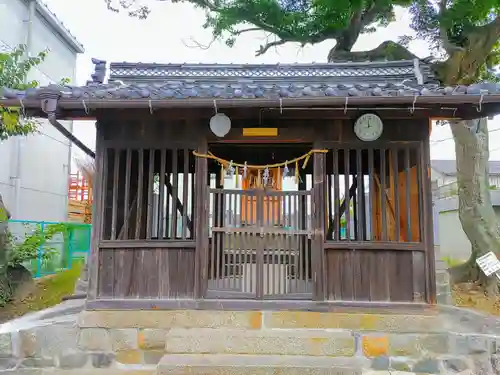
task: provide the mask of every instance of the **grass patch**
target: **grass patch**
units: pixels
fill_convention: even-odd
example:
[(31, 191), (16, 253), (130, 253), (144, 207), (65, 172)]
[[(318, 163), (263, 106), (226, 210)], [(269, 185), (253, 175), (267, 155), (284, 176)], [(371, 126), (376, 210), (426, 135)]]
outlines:
[(441, 260), (445, 262), (448, 268), (456, 267), (457, 266), (465, 262), (464, 260), (457, 259), (447, 256), (445, 258), (444, 256)]
[(493, 298), (485, 296), (484, 292), (477, 286), (473, 284), (460, 284), (453, 287), (452, 292), (453, 302), (455, 306), (474, 309), (487, 314), (500, 316), (500, 298)]
[(61, 302), (62, 297), (73, 294), (76, 283), (80, 275), (83, 264), (80, 262), (73, 262), (72, 269), (60, 272), (34, 281), (34, 285), (33, 289), (27, 296), (22, 299), (15, 299), (0, 310), (0, 323), (22, 316), (28, 313), (42, 310), (56, 305)]
[[(486, 314), (500, 316), (500, 298), (491, 297), (487, 297), (478, 285), (471, 283), (460, 283), (452, 287), (452, 298), (454, 306), (473, 309)], [(446, 263), (448, 268), (455, 267), (466, 262), (463, 260), (457, 259), (450, 257), (444, 257), (440, 259)]]

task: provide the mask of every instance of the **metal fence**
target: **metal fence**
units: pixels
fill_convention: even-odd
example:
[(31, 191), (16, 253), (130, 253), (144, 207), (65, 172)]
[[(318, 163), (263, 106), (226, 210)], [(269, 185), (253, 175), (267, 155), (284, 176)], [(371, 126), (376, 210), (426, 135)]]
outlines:
[[(36, 278), (57, 273), (63, 270), (70, 269), (75, 261), (84, 261), (88, 255), (90, 248), (91, 228), (91, 224), (49, 222), (45, 221), (35, 221), (9, 220), (9, 228), (14, 246), (19, 246), (24, 245), (27, 247), (36, 246), (36, 258), (28, 261), (23, 264), (32, 274)], [(64, 233), (56, 233), (51, 238), (39, 241), (46, 234), (54, 230), (55, 226), (62, 225), (66, 226)]]

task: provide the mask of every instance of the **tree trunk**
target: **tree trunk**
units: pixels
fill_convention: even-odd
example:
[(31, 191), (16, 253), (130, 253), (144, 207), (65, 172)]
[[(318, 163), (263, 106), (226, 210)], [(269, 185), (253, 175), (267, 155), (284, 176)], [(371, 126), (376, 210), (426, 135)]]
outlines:
[(327, 58), (329, 62), (347, 62), (386, 61), (411, 60), (417, 57), (404, 47), (393, 41), (385, 41), (372, 50), (364, 51), (351, 51), (349, 48), (353, 47), (347, 42), (345, 43), (341, 40), (330, 50)]
[(0, 307), (11, 298), (11, 290), (9, 282), (7, 276), (7, 271), (8, 239), (8, 219), (10, 218), (10, 214), (3, 202), (1, 194), (0, 195)]
[[(500, 231), (495, 213), (492, 206), (489, 188), (488, 163), (489, 154), (487, 118), (473, 120), (449, 121), (455, 142), (459, 207), (459, 215), (462, 227), (471, 243), (472, 251), (470, 259), (464, 264), (450, 270), (451, 277), (453, 282), (462, 282), (469, 281), (480, 282), (488, 294), (499, 294), (498, 284), (495, 277), (486, 278), (476, 265), (476, 259), (486, 253), (492, 251), (500, 253)], [(440, 82), (447, 85), (468, 84), (477, 81), (479, 70), (484, 64), (488, 56), (497, 42), (500, 34), (500, 16), (489, 24), (476, 28), (468, 37), (468, 44), (467, 48), (450, 52), (449, 58), (441, 63), (434, 64), (433, 68)], [(347, 61), (376, 61), (381, 59), (392, 60), (406, 60), (416, 58), (407, 49), (396, 43), (387, 41), (371, 51), (353, 52), (333, 47), (328, 56), (328, 62)], [(338, 41), (338, 48), (344, 45)]]
[(488, 146), (488, 127), (486, 118), (471, 120), (449, 121), (455, 142), (459, 207), (459, 216), (463, 229), (471, 243), (472, 251), (470, 259), (463, 265), (453, 268), (450, 271), (453, 282), (465, 282), (470, 281), (479, 282), (489, 294), (498, 294), (496, 278), (487, 278), (479, 270), (475, 262), (477, 258), (490, 251), (498, 252), (500, 248), (500, 230), (491, 201), (489, 185), (488, 166), (489, 155)]
[(2, 195), (0, 193), (0, 266), (1, 270), (0, 271), (5, 269), (7, 261), (8, 233), (8, 221), (10, 218), (10, 213), (3, 203)]

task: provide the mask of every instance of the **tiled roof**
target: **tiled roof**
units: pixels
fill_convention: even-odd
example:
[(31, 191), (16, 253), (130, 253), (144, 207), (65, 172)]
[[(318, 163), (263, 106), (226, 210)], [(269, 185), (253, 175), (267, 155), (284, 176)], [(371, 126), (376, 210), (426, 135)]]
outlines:
[(120, 107), (126, 102), (133, 107), (161, 106), (170, 107), (190, 106), (203, 107), (213, 106), (215, 102), (223, 106), (266, 106), (279, 104), (285, 106), (319, 106), (340, 107), (369, 105), (374, 106), (394, 105), (412, 107), (425, 105), (429, 108), (443, 105), (442, 109), (454, 114), (458, 106), (469, 105), (483, 106), (483, 116), (500, 112), (500, 84), (487, 83), (453, 87), (441, 87), (434, 81), (428, 65), (416, 60), (390, 62), (358, 63), (246, 65), (216, 64), (151, 64), (111, 63), (109, 81), (105, 83), (107, 65), (105, 61), (94, 59), (95, 72), (85, 86), (52, 86), (30, 89), (24, 92), (7, 89), (0, 90), (0, 102), (8, 100), (22, 100), (36, 106), (35, 102), (48, 94), (61, 97), (59, 103), (67, 108)]
[(428, 95), (439, 88), (434, 81), (428, 65), (415, 60), (389, 62), (284, 64), (180, 64), (110, 63), (109, 83), (104, 84), (106, 73), (106, 61), (94, 59), (95, 71), (91, 79), (85, 87), (69, 88), (64, 92), (63, 97), (77, 98), (126, 99), (139, 99), (143, 98), (155, 100), (170, 99), (206, 98), (210, 99), (257, 98), (288, 98), (334, 96), (340, 97), (353, 96), (375, 96)]
[(413, 81), (417, 83), (429, 83), (434, 81), (429, 65), (416, 60), (404, 60), (406, 61), (382, 62), (344, 63), (278, 64), (161, 64), (127, 63), (110, 63), (110, 81), (118, 80), (124, 83), (135, 83), (175, 81), (194, 83), (253, 83), (298, 82), (309, 83), (316, 82), (334, 84), (384, 82), (399, 83), (403, 81)]
[(184, 81), (172, 81), (153, 83), (124, 84), (117, 82), (113, 82), (105, 84), (91, 83), (85, 86), (60, 86), (52, 85), (46, 88), (29, 89), (25, 92), (7, 89), (2, 90), (1, 97), (8, 99), (18, 99), (23, 98), (34, 99), (42, 92), (47, 89), (60, 91), (62, 98), (69, 99), (150, 99), (154, 100), (171, 99), (188, 99), (192, 98), (203, 99), (244, 99), (261, 98), (268, 99), (314, 97), (406, 97), (425, 96), (482, 95), (500, 95), (500, 84), (476, 84), (468, 86), (448, 87), (440, 87), (434, 84), (422, 85), (407, 83), (355, 83), (339, 84), (331, 83), (325, 78), (323, 83), (317, 82), (312, 83), (283, 81), (270, 83), (254, 81), (244, 81), (213, 83), (203, 83)]
[[(443, 174), (451, 176), (455, 176), (457, 174), (456, 165), (456, 160), (441, 160), (431, 160), (431, 167), (435, 170)], [(489, 171), (490, 174), (500, 174), (500, 161), (488, 161)]]

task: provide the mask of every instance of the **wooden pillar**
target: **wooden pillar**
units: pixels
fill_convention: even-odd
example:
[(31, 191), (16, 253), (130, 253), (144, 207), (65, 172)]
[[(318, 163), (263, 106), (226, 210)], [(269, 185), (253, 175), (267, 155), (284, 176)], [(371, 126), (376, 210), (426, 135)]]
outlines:
[[(208, 164), (206, 158), (196, 158), (195, 177), (196, 181), (195, 186), (195, 205), (194, 214), (196, 218), (194, 221), (196, 242), (195, 269), (195, 298), (202, 298), (205, 296), (208, 284), (208, 250), (209, 246), (208, 241), (208, 209), (209, 205), (208, 182)], [(206, 154), (208, 150), (206, 137), (203, 137), (199, 143), (198, 152), (202, 154)]]
[(425, 244), (426, 264), (425, 270), (426, 280), (426, 301), (432, 304), (436, 304), (436, 285), (435, 262), (435, 251), (434, 246), (432, 194), (430, 173), (430, 149), (429, 134), (426, 134), (425, 140), (420, 143), (420, 172), (422, 177), (420, 178), (422, 194), (422, 205), (420, 209), (422, 213), (423, 222), (421, 223), (422, 227), (423, 240)]
[[(300, 245), (299, 247), (300, 251), (299, 256), (301, 267), (299, 275), (303, 277), (305, 284), (309, 281), (307, 276), (310, 276), (313, 281), (312, 269), (311, 265), (312, 259), (312, 254), (309, 250), (308, 244), (309, 240), (307, 236), (299, 236)], [(299, 209), (298, 220), (296, 227), (297, 229), (302, 231), (307, 229), (307, 197), (303, 195), (298, 195), (297, 197), (298, 211)], [(307, 172), (299, 166), (299, 174), (298, 191), (307, 191)], [(306, 269), (310, 267), (310, 271)]]
[[(311, 254), (312, 272), (314, 287), (314, 294), (313, 298), (320, 301), (325, 300), (325, 292), (324, 288), (325, 284), (324, 260), (325, 218), (325, 186), (326, 182), (325, 165), (325, 154), (321, 153), (315, 153), (313, 159), (314, 165), (312, 183), (313, 181), (312, 200), (312, 221), (311, 219), (313, 234)], [(314, 147), (316, 149), (322, 148), (322, 144), (315, 142)]]
[(103, 182), (105, 166), (105, 159), (106, 153), (104, 147), (102, 126), (98, 121), (96, 124), (96, 149), (94, 187), (94, 191), (93, 210), (92, 214), (93, 220), (91, 238), (91, 242), (89, 259), (87, 260), (89, 277), (88, 282), (88, 287), (87, 300), (89, 301), (96, 300), (98, 289), (99, 265), (99, 244), (102, 234), (102, 226), (104, 210), (103, 202), (104, 190)]

